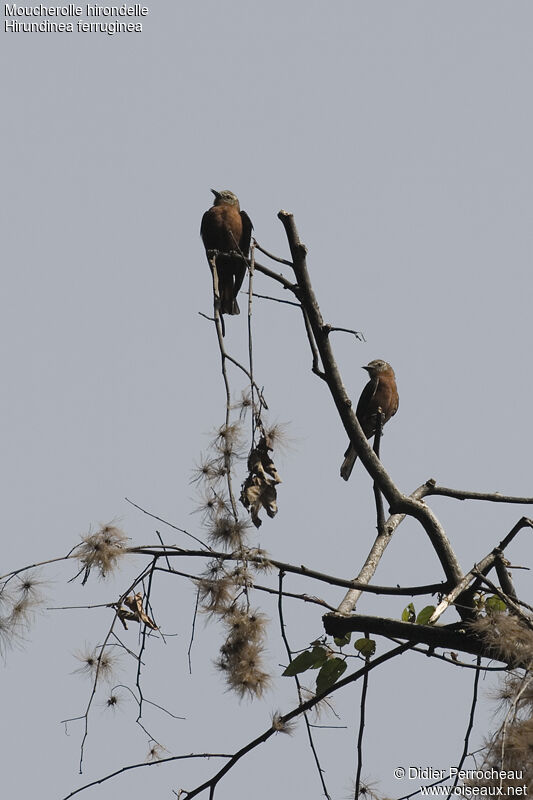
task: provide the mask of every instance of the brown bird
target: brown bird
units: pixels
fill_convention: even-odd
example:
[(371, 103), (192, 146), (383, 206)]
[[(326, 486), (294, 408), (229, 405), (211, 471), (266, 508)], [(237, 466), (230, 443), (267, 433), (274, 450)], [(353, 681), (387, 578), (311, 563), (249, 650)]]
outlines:
[[(375, 434), (377, 413), (379, 408), (383, 416), (383, 425), (397, 412), (399, 404), (399, 399), (394, 372), (390, 364), (380, 359), (371, 361), (368, 365), (363, 367), (369, 373), (370, 379), (364, 388), (357, 404), (356, 415), (365, 435), (369, 439)], [(340, 469), (340, 476), (347, 481), (351, 474), (357, 456), (354, 446), (350, 443), (345, 453), (345, 457)]]
[(241, 313), (236, 299), (246, 273), (246, 264), (243, 258), (248, 258), (250, 249), (251, 235), (253, 227), (251, 220), (245, 211), (241, 211), (238, 198), (229, 190), (218, 191), (211, 189), (215, 197), (213, 205), (202, 217), (200, 232), (208, 259), (215, 257), (220, 303), (220, 313), (233, 315)]

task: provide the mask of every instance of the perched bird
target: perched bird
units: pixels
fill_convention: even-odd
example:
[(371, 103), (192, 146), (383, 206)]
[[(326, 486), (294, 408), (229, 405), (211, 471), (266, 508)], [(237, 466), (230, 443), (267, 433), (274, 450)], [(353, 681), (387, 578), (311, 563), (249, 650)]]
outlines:
[(218, 289), (220, 300), (220, 313), (233, 315), (241, 313), (236, 299), (246, 273), (246, 264), (243, 258), (248, 258), (250, 249), (251, 236), (253, 225), (246, 211), (241, 211), (238, 198), (229, 190), (218, 191), (211, 189), (215, 197), (213, 205), (202, 217), (200, 232), (208, 260), (214, 257), (218, 279)]
[[(369, 374), (370, 379), (364, 388), (357, 404), (356, 415), (366, 437), (370, 438), (376, 433), (376, 421), (378, 409), (381, 409), (383, 425), (397, 412), (399, 404), (399, 399), (394, 371), (388, 363), (380, 359), (371, 361), (368, 365), (363, 367)], [(352, 471), (357, 455), (354, 446), (350, 443), (345, 453), (345, 457), (340, 469), (340, 476), (347, 481)]]

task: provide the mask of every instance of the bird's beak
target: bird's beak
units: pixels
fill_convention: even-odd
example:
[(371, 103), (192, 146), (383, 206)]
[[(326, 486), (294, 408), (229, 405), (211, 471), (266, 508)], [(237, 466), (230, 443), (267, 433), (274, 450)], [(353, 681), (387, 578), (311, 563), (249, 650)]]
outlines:
[(364, 365), (366, 366), (361, 367), (368, 372), (370, 372), (370, 369), (368, 365)]
[(214, 195), (217, 199), (218, 198), (220, 194), (217, 190), (213, 189), (210, 189), (210, 190)]

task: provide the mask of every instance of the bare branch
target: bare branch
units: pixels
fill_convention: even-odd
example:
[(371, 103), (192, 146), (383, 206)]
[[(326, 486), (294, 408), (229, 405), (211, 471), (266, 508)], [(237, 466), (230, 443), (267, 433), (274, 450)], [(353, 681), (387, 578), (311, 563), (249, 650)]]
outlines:
[[(338, 607), (337, 613), (344, 615), (352, 613), (361, 594), (365, 590), (361, 587), (367, 585), (375, 573), (381, 558), (386, 548), (391, 540), (391, 535), (398, 525), (402, 522), (405, 517), (403, 514), (395, 514), (390, 516), (384, 525), (382, 533), (379, 533), (361, 570), (354, 580), (354, 584), (359, 583), (360, 587), (350, 589)], [(419, 487), (412, 493), (411, 497), (416, 498), (422, 497), (424, 492), (425, 485)]]
[(486, 493), (461, 490), (437, 486), (434, 479), (429, 479), (425, 485), (429, 488), (425, 495), (434, 495), (450, 497), (455, 499), (464, 500), (479, 500), (489, 502), (516, 504), (533, 504), (533, 497), (526, 497), (503, 495), (497, 492), (493, 493)]
[(280, 273), (277, 273), (261, 264), (256, 261), (255, 265), (255, 269), (259, 272), (271, 278), (282, 285), (286, 289), (290, 291), (294, 294), (297, 294), (298, 287), (286, 278)]
[(458, 583), (454, 588), (439, 604), (429, 620), (429, 624), (436, 622), (442, 614), (467, 588), (474, 578), (490, 570), (505, 548), (509, 544), (519, 531), (525, 527), (533, 527), (533, 521), (523, 516), (496, 548), (471, 569)]
[(503, 591), (507, 597), (515, 601), (518, 600), (516, 592), (510, 575), (507, 569), (509, 563), (502, 555), (498, 555), (495, 561), (495, 569)]
[(258, 250), (264, 254), (270, 259), (288, 266), (292, 268), (292, 262), (277, 256), (271, 253), (264, 248), (254, 239), (255, 244)]
[(278, 303), (290, 305), (301, 309), (301, 304), (298, 302), (283, 299), (257, 293), (258, 292), (253, 292), (253, 297), (256, 298), (268, 300), (273, 301)]
[(142, 762), (127, 766), (96, 780), (82, 786), (65, 796), (62, 800), (68, 800), (83, 791), (93, 786), (101, 784), (129, 770), (159, 765), (180, 760), (190, 759), (231, 758), (232, 754), (218, 753), (203, 753), (201, 754), (193, 754), (173, 756), (155, 761)]
[[(333, 612), (337, 609), (321, 598), (303, 593), (298, 593), (283, 591), (282, 593), (283, 597), (300, 600), (302, 602), (321, 606)], [(190, 579), (194, 582), (202, 581), (202, 576), (166, 568), (157, 567), (154, 571), (159, 571)], [(250, 589), (278, 596), (279, 594), (279, 589), (265, 586), (252, 581), (249, 585)], [(91, 606), (74, 606), (72, 607), (63, 607), (54, 610), (64, 610), (70, 608), (91, 608)], [(92, 606), (95, 607), (115, 607), (117, 603), (103, 604)]]
[[(424, 585), (405, 587), (396, 587), (372, 585), (356, 580), (347, 580), (331, 575), (310, 569), (303, 565), (298, 566), (272, 559), (267, 559), (271, 565), (284, 571), (321, 581), (329, 584), (355, 589), (373, 594), (381, 594), (397, 596), (413, 596), (446, 591), (450, 584), (441, 582)], [(166, 545), (164, 551), (155, 546), (148, 545), (129, 548), (124, 552), (162, 557), (197, 557), (236, 561), (242, 560), (240, 556), (236, 554), (223, 552), (202, 550), (195, 551)], [(247, 560), (252, 563), (263, 564), (265, 558), (247, 555)]]
[(362, 342), (367, 342), (362, 332), (351, 329), (340, 327), (332, 326), (327, 323), (324, 327), (324, 332), (328, 334), (334, 332), (345, 332), (354, 335), (358, 340)]

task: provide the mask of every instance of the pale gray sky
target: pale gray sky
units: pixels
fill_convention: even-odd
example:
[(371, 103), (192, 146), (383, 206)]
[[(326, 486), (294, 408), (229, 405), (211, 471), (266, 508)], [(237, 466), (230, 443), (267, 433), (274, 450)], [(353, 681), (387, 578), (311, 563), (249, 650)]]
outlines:
[[(200, 217), (211, 202), (210, 187), (233, 189), (254, 222), (256, 237), (268, 249), (286, 257), (287, 247), (276, 213), (281, 207), (294, 212), (323, 314), (329, 323), (364, 331), (365, 345), (339, 333), (333, 339), (343, 378), (356, 399), (366, 379), (359, 366), (382, 356), (396, 369), (401, 401), (382, 443), (382, 457), (399, 487), (408, 492), (429, 478), (461, 488), (532, 495), (531, 442), (532, 163), (533, 117), (531, 106), (533, 8), (530, 2), (443, 1), (232, 2), (154, 0), (142, 34), (1, 34), (4, 281), (1, 295), (3, 571), (66, 553), (90, 527), (116, 517), (136, 544), (155, 541), (154, 524), (125, 503), (124, 496), (201, 536), (190, 470), (225, 413), (215, 331), (198, 313), (211, 311), (210, 278), (199, 236)], [(280, 461), (279, 514), (253, 537), (275, 557), (352, 578), (372, 543), (375, 523), (370, 482), (359, 463), (348, 485), (337, 476), (346, 439), (324, 385), (311, 374), (306, 338), (296, 309), (258, 300), (254, 312), (256, 377), (265, 388), (273, 420), (288, 421), (292, 446)], [(5, 797), (61, 798), (82, 783), (144, 758), (147, 748), (130, 703), (111, 718), (99, 707), (92, 718), (83, 777), (76, 774), (82, 723), (63, 728), (58, 721), (83, 713), (90, 686), (73, 672), (75, 651), (102, 639), (110, 620), (105, 611), (53, 611), (39, 617), (24, 647), (9, 654), (0, 691), (4, 733), (2, 781)], [(149, 711), (147, 724), (173, 753), (235, 750), (268, 726), (271, 710), (293, 707), (293, 682), (279, 677), (264, 703), (236, 705), (211, 666), (221, 640), (217, 626), (198, 625), (191, 678), (185, 660), (195, 597), (192, 586), (163, 578), (154, 598), (162, 628), (177, 635), (146, 653), (146, 695), (188, 719), (182, 722)], [(442, 769), (457, 763), (467, 722), (472, 676), (412, 654), (371, 676), (364, 774), (392, 797), (408, 793), (413, 783), (394, 781), (393, 767), (414, 764)], [(302, 726), (297, 737), (273, 739), (228, 775), (216, 799), (322, 796)], [(441, 499), (432, 502), (465, 569), (491, 549), (524, 512), (518, 507), (488, 507)], [(354, 730), (360, 690), (356, 685), (334, 701), (346, 730), (319, 730), (316, 740), (332, 798), (346, 798), (354, 768)], [(137, 770), (85, 793), (98, 798), (171, 797), (171, 788), (191, 787), (216, 770), (213, 763)], [(442, 576), (424, 534), (411, 523), (398, 530), (376, 577), (378, 583), (428, 583)], [(48, 606), (115, 600), (143, 565), (131, 559), (115, 582), (64, 585), (73, 570), (49, 570)], [(288, 606), (287, 630), (293, 648), (303, 648), (322, 631), (319, 610)], [(285, 661), (272, 602), (257, 597), (273, 620), (269, 665), (278, 676)], [(229, 352), (246, 359), (246, 315), (227, 321)], [(359, 610), (400, 616), (404, 602), (367, 599)], [(514, 563), (531, 563), (532, 541), (525, 536), (509, 551)], [(336, 605), (343, 591), (320, 587), (323, 598)], [(187, 546), (187, 540), (159, 526), (167, 541)], [(271, 295), (275, 287), (258, 275), (256, 290)], [(319, 591), (294, 578), (289, 589)], [(239, 374), (231, 373), (236, 395), (243, 385)], [(485, 699), (480, 722), (493, 711)], [(530, 578), (516, 580), (523, 593)]]

